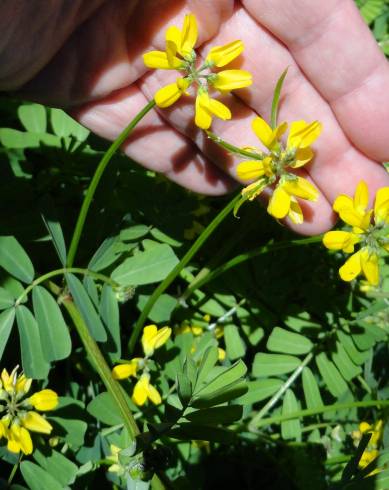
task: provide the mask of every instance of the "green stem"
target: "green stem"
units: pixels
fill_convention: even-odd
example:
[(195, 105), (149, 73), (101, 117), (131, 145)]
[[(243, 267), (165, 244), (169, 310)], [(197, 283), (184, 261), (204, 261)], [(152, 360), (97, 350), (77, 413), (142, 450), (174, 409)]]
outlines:
[(58, 275), (63, 275), (66, 273), (74, 273), (78, 274), (89, 275), (106, 283), (111, 285), (113, 287), (119, 287), (118, 283), (106, 276), (102, 274), (94, 272), (90, 270), (81, 268), (61, 268), (49, 272), (41, 276), (36, 279), (26, 288), (22, 292), (15, 302), (15, 306), (19, 305), (23, 300), (31, 291), (34, 287)]
[(283, 395), (286, 391), (294, 382), (301, 373), (306, 365), (307, 366), (313, 357), (313, 353), (309, 353), (302, 362), (286, 381), (280, 388), (263, 407), (255, 416), (249, 424), (249, 431), (253, 431), (258, 425), (263, 417), (278, 401)]
[(15, 477), (16, 473), (22, 459), (22, 454), (20, 454), (18, 461), (15, 463), (13, 467), (7, 482), (8, 485), (11, 485), (12, 482), (14, 477)]
[(195, 290), (200, 288), (204, 285), (234, 267), (259, 255), (279, 250), (291, 248), (296, 246), (307, 245), (320, 242), (322, 239), (322, 235), (301, 239), (296, 239), (283, 242), (267, 244), (255, 250), (241, 254), (237, 256), (211, 271), (201, 271), (188, 286), (182, 295), (180, 299), (183, 300), (187, 299), (193, 292)]
[(148, 300), (139, 317), (130, 338), (129, 345), (130, 356), (133, 351), (138, 338), (145, 321), (147, 318), (150, 311), (160, 296), (180, 273), (183, 268), (187, 265), (192, 258), (207, 240), (212, 233), (225, 218), (230, 213), (241, 196), (238, 194), (226, 205), (203, 231), (178, 264), (173, 269), (154, 291)]
[(139, 112), (131, 122), (121, 133), (115, 141), (111, 145), (100, 161), (89, 186), (81, 207), (70, 245), (67, 262), (67, 266), (71, 267), (73, 264), (85, 223), (88, 212), (97, 187), (103, 174), (105, 169), (115, 153), (122, 145), (140, 121), (155, 105), (154, 98)]
[(324, 405), (320, 407), (313, 409), (307, 409), (294, 412), (286, 415), (282, 415), (271, 417), (258, 421), (255, 429), (251, 429), (255, 432), (257, 428), (268, 425), (281, 423), (287, 420), (302, 418), (327, 412), (355, 408), (380, 407), (384, 407), (389, 406), (389, 400), (368, 400), (366, 401), (361, 401), (335, 404), (331, 405)]
[(206, 131), (207, 136), (213, 141), (220, 146), (226, 150), (232, 153), (240, 155), (251, 159), (258, 160), (262, 160), (266, 155), (262, 153), (258, 153), (243, 149), (235, 146), (223, 140), (218, 136), (210, 131)]
[(83, 344), (87, 353), (92, 361), (95, 369), (113, 399), (121, 414), (125, 426), (132, 441), (139, 434), (139, 430), (118, 383), (113, 377), (110, 369), (96, 342), (91, 336), (88, 329), (77, 308), (71, 299), (65, 299), (62, 303), (68, 312), (71, 318)]

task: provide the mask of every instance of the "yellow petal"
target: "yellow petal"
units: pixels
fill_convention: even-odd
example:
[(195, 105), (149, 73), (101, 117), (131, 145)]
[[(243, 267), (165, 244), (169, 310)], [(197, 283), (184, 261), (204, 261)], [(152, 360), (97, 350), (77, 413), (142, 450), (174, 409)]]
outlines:
[(288, 165), (292, 168), (298, 168), (303, 166), (307, 163), (313, 159), (314, 153), (310, 147), (305, 147), (307, 148), (298, 148), (295, 155), (295, 160), (292, 164)]
[(343, 221), (351, 226), (356, 227), (362, 229), (366, 229), (366, 225), (367, 221), (366, 216), (369, 216), (368, 223), (370, 220), (369, 214), (364, 216), (359, 213), (353, 208), (348, 208), (344, 207), (339, 210), (338, 214)]
[(15, 368), (11, 373), (10, 375), (7, 370), (7, 369), (4, 368), (1, 374), (2, 385), (4, 390), (5, 390), (9, 393), (14, 391), (14, 383), (16, 383), (16, 373)]
[(145, 403), (147, 399), (149, 380), (149, 376), (144, 374), (136, 384), (133, 391), (132, 398), (132, 399), (135, 404), (139, 406), (143, 406)]
[(6, 428), (2, 421), (0, 419), (0, 439), (6, 435)]
[(363, 215), (365, 212), (368, 205), (369, 199), (369, 193), (367, 185), (364, 181), (360, 181), (357, 186), (354, 196), (353, 205), (354, 203), (354, 209), (359, 213)]
[(35, 409), (43, 411), (52, 410), (56, 408), (58, 404), (58, 397), (57, 393), (50, 389), (44, 389), (34, 394), (28, 398), (28, 401)]
[(204, 93), (200, 93), (196, 96), (195, 107), (195, 122), (196, 126), (202, 129), (208, 129), (211, 125), (212, 121), (212, 117), (210, 113), (206, 108), (207, 100), (209, 98), (208, 94)]
[(349, 282), (356, 278), (361, 271), (361, 251), (358, 251), (351, 256), (339, 270), (340, 277), (345, 281)]
[(274, 191), (267, 208), (268, 213), (278, 219), (282, 219), (288, 214), (290, 207), (291, 197), (290, 199), (290, 194), (283, 189), (283, 185), (279, 185)]
[(378, 256), (374, 253), (370, 253), (368, 249), (365, 248), (361, 250), (361, 262), (362, 270), (367, 280), (371, 285), (376, 286), (379, 284), (379, 269)]
[(224, 104), (216, 99), (210, 98), (209, 100), (208, 109), (212, 114), (219, 118), (223, 120), (227, 120), (231, 119), (231, 112), (229, 108)]
[(352, 233), (344, 231), (331, 231), (324, 234), (323, 243), (328, 249), (333, 250), (342, 250), (347, 253), (352, 253), (354, 250), (354, 245), (359, 242), (359, 237)]
[(197, 40), (198, 35), (198, 31), (196, 17), (192, 14), (185, 15), (182, 33), (180, 52), (183, 56), (191, 56), (193, 48), (194, 48)]
[(147, 394), (148, 398), (151, 400), (153, 404), (157, 405), (161, 404), (162, 400), (160, 395), (158, 391), (153, 385), (149, 384), (148, 383)]
[(302, 210), (297, 200), (297, 199), (292, 196), (291, 197), (290, 208), (288, 214), (288, 216), (294, 224), (302, 224), (304, 220), (304, 218)]
[(333, 204), (333, 209), (334, 211), (339, 213), (339, 211), (343, 208), (353, 208), (353, 199), (347, 195), (341, 194), (335, 200)]
[(226, 351), (223, 349), (219, 347), (218, 348), (218, 359), (221, 363), (222, 362), (225, 360), (226, 356)]
[(224, 70), (216, 74), (215, 78), (212, 80), (212, 84), (215, 89), (222, 91), (229, 91), (246, 87), (250, 86), (252, 83), (252, 76), (250, 72), (243, 70), (239, 70)]
[(7, 446), (8, 450), (15, 453), (19, 453), (21, 451), (26, 455), (32, 454), (33, 447), (31, 437), (28, 431), (23, 427), (13, 424), (8, 432), (8, 444)]
[[(167, 29), (166, 34), (166, 52), (168, 64), (169, 68), (173, 66), (174, 62), (174, 58), (175, 58), (181, 44), (181, 33), (180, 29), (175, 26), (172, 26)], [(180, 63), (183, 63), (180, 61), (179, 59)]]
[(158, 330), (156, 325), (149, 325), (145, 327), (144, 327), (142, 336), (141, 341), (143, 350), (146, 355), (150, 355), (153, 353), (154, 349), (154, 339), (156, 335)]
[(287, 123), (285, 122), (281, 123), (274, 131), (263, 118), (257, 116), (252, 122), (252, 128), (254, 132), (259, 139), (264, 145), (264, 146), (270, 150), (272, 150), (279, 139), (286, 130), (287, 128)]
[(182, 95), (184, 91), (188, 88), (189, 84), (185, 79), (179, 79), (173, 83), (163, 87), (156, 92), (154, 96), (154, 99), (158, 107), (163, 108), (169, 107), (177, 101)]
[(30, 389), (32, 383), (32, 379), (30, 379), (26, 378), (24, 374), (23, 374), (18, 377), (16, 382), (15, 389), (17, 393), (26, 394)]
[(291, 123), (289, 136), (287, 142), (287, 148), (303, 148), (307, 147), (313, 143), (321, 133), (322, 125), (317, 121), (310, 123), (309, 124), (302, 120)]
[(377, 191), (375, 199), (374, 213), (375, 217), (375, 224), (381, 224), (386, 222), (389, 223), (389, 187), (383, 187)]
[(132, 360), (128, 363), (120, 364), (116, 366), (112, 369), (112, 374), (114, 378), (115, 379), (120, 380), (125, 379), (131, 376), (135, 376), (137, 371), (138, 366), (138, 362), (134, 359), (135, 360)]
[(238, 177), (243, 180), (250, 180), (255, 179), (264, 175), (265, 171), (263, 161), (251, 160), (249, 161), (244, 161), (239, 163), (236, 170)]
[(22, 419), (22, 425), (27, 429), (31, 431), (47, 434), (50, 434), (52, 430), (52, 426), (46, 419), (36, 412), (32, 411), (28, 411)]
[(314, 185), (304, 178), (300, 177), (295, 178), (297, 179), (290, 180), (286, 180), (283, 185), (284, 190), (290, 194), (298, 197), (312, 201), (316, 201), (318, 197), (318, 191)]
[(214, 65), (218, 67), (222, 67), (226, 65), (239, 56), (242, 52), (244, 48), (243, 41), (237, 40), (221, 46), (216, 46), (211, 49), (206, 57), (206, 61), (210, 62)]
[(183, 62), (178, 58), (172, 54), (169, 59), (167, 52), (159, 51), (151, 51), (144, 54), (143, 57), (144, 64), (149, 68), (156, 69), (179, 69), (183, 66)]

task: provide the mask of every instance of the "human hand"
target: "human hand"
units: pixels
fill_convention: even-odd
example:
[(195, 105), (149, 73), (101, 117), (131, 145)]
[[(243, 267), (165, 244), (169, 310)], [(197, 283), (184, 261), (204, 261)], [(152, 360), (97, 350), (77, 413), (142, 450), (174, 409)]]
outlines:
[[(114, 139), (160, 87), (175, 80), (177, 73), (146, 70), (141, 55), (152, 49), (164, 49), (164, 34), (167, 27), (173, 25), (181, 26), (184, 13), (193, 12), (198, 19), (200, 52), (207, 52), (209, 47), (240, 39), (245, 43), (245, 50), (237, 65), (253, 73), (254, 85), (226, 97), (234, 119), (228, 122), (214, 121), (212, 131), (237, 146), (258, 146), (258, 142), (251, 130), (251, 120), (258, 114), (269, 120), (271, 98), (276, 80), (284, 69), (289, 66), (281, 101), (279, 120), (320, 120), (323, 125), (323, 133), (314, 145), (316, 156), (303, 173), (316, 184), (323, 194), (316, 203), (304, 203), (305, 224), (291, 226), (301, 233), (314, 234), (330, 228), (334, 222), (331, 204), (340, 192), (352, 195), (359, 180), (364, 179), (373, 193), (377, 187), (389, 185), (389, 177), (378, 161), (389, 160), (389, 140), (385, 126), (389, 120), (389, 66), (361, 18), (352, 0), (313, 3), (308, 0), (244, 0), (240, 3), (230, 0), (154, 1), (106, 0), (93, 2), (95, 10), (88, 3), (88, 13), (79, 1), (80, 16), (87, 19), (68, 37), (64, 34), (63, 46), (39, 73), (21, 87), (21, 92), (36, 100), (68, 107), (80, 121), (93, 131), (108, 139)], [(128, 155), (143, 165), (163, 173), (176, 182), (197, 192), (208, 194), (220, 194), (233, 188), (238, 160), (219, 150), (193, 123), (193, 99), (185, 97), (169, 109), (155, 110), (144, 118), (123, 149)], [(74, 14), (74, 23), (80, 19)]]

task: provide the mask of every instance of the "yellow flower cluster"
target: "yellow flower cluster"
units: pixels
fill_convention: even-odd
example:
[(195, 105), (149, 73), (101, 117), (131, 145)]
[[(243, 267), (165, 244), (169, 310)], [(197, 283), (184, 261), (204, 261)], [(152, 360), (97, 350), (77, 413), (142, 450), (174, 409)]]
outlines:
[[(369, 465), (373, 461), (379, 456), (379, 446), (382, 439), (383, 433), (383, 421), (379, 419), (376, 423), (370, 424), (364, 421), (359, 424), (359, 429), (351, 434), (355, 444), (358, 445), (359, 442), (364, 434), (370, 433), (371, 436), (366, 448), (363, 453), (359, 461), (359, 467), (362, 469)], [(374, 474), (380, 471), (377, 467), (375, 470), (369, 474)]]
[(166, 51), (152, 51), (143, 55), (144, 62), (147, 67), (155, 69), (178, 70), (183, 74), (173, 83), (159, 89), (155, 94), (154, 99), (157, 105), (162, 108), (168, 107), (174, 103), (183, 95), (190, 95), (188, 89), (192, 86), (196, 87), (195, 114), (195, 124), (202, 129), (208, 129), (211, 125), (213, 115), (224, 120), (232, 119), (230, 109), (223, 103), (211, 97), (210, 91), (215, 90), (224, 93), (251, 85), (252, 77), (250, 73), (244, 70), (236, 69), (212, 71), (215, 67), (219, 68), (224, 67), (240, 55), (244, 48), (243, 43), (237, 40), (223, 46), (212, 47), (203, 63), (198, 61), (198, 57), (194, 49), (198, 38), (198, 32), (196, 18), (192, 13), (185, 16), (182, 30), (175, 26), (169, 27), (166, 32)]
[(18, 367), (15, 367), (10, 374), (4, 368), (1, 374), (0, 389), (0, 412), (1, 416), (0, 423), (0, 438), (4, 437), (8, 440), (7, 447), (10, 452), (17, 453), (21, 452), (27, 455), (32, 453), (33, 447), (30, 431), (45, 434), (50, 434), (52, 430), (51, 424), (40, 414), (32, 409), (40, 411), (47, 411), (55, 409), (58, 404), (58, 396), (53, 390), (45, 389), (35, 393), (26, 399), (26, 396), (31, 387), (32, 380), (25, 377), (24, 373), (18, 374)]
[(267, 208), (268, 213), (278, 219), (282, 219), (288, 216), (295, 224), (302, 224), (304, 217), (297, 198), (305, 199), (311, 201), (317, 201), (318, 191), (309, 181), (290, 172), (289, 169), (300, 168), (312, 160), (314, 154), (310, 146), (321, 133), (321, 124), (317, 121), (309, 123), (302, 120), (291, 123), (286, 145), (282, 144), (281, 137), (289, 127), (285, 121), (273, 129), (263, 118), (257, 117), (252, 122), (252, 129), (258, 138), (269, 152), (263, 152), (256, 148), (242, 149), (250, 154), (250, 159), (242, 162), (237, 167), (237, 176), (244, 181), (255, 180), (242, 190), (243, 200), (253, 200), (267, 187), (274, 184), (275, 188)]
[[(366, 182), (362, 181), (358, 184), (353, 198), (346, 195), (339, 195), (333, 205), (333, 209), (337, 212), (342, 220), (352, 228), (348, 231), (330, 231), (324, 235), (323, 242), (326, 247), (332, 250), (341, 250), (346, 253), (353, 254), (339, 270), (340, 277), (345, 281), (350, 281), (354, 279), (362, 272), (371, 286), (379, 285), (379, 258), (382, 253), (389, 252), (389, 187), (384, 187), (378, 190), (375, 198), (374, 209), (368, 209), (369, 194)], [(354, 248), (358, 244), (362, 247), (354, 254)]]
[(143, 329), (143, 333), (141, 341), (144, 354), (144, 358), (134, 358), (127, 362), (115, 366), (112, 371), (113, 377), (118, 380), (126, 379), (132, 376), (138, 378), (139, 371), (143, 371), (133, 389), (132, 400), (137, 406), (142, 406), (149, 400), (156, 405), (159, 405), (162, 401), (161, 397), (158, 391), (150, 382), (150, 375), (147, 362), (154, 353), (154, 351), (164, 345), (171, 336), (171, 327), (165, 327), (158, 329), (156, 325), (148, 325)]

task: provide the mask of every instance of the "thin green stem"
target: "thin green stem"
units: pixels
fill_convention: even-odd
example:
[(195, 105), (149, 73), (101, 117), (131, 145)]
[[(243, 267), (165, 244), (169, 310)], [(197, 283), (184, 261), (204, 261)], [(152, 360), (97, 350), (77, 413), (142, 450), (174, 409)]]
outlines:
[(249, 424), (249, 430), (252, 431), (260, 424), (260, 421), (279, 400), (290, 386), (291, 386), (303, 370), (305, 366), (307, 366), (314, 356), (312, 352), (308, 354), (297, 368), (280, 388), (253, 418)]
[(140, 121), (155, 105), (154, 98), (140, 111), (130, 123), (121, 133), (115, 141), (111, 145), (100, 161), (84, 198), (73, 234), (69, 250), (67, 261), (67, 266), (71, 267), (73, 264), (85, 223), (90, 206), (98, 185), (105, 170), (108, 164), (116, 152), (125, 141)]
[(389, 400), (368, 400), (366, 401), (361, 401), (328, 405), (324, 405), (314, 409), (306, 409), (294, 412), (284, 415), (280, 415), (260, 420), (252, 430), (255, 432), (260, 427), (261, 427), (273, 424), (279, 424), (287, 420), (302, 418), (328, 412), (356, 408), (381, 407), (389, 406)]
[(22, 292), (15, 302), (15, 306), (19, 305), (23, 300), (31, 291), (34, 287), (54, 277), (59, 275), (63, 275), (67, 273), (72, 273), (79, 274), (88, 275), (109, 284), (113, 287), (119, 287), (119, 284), (112, 279), (104, 275), (87, 269), (79, 268), (61, 268), (49, 272), (41, 276), (36, 279), (26, 288)]
[(62, 303), (68, 312), (71, 318), (83, 344), (87, 353), (92, 361), (95, 369), (108, 391), (112, 397), (122, 416), (124, 425), (128, 432), (130, 439), (134, 440), (139, 433), (139, 430), (127, 403), (120, 386), (117, 381), (113, 378), (111, 371), (95, 340), (91, 336), (88, 328), (74, 303), (71, 299), (64, 299)]
[(236, 266), (259, 255), (279, 250), (286, 249), (298, 246), (307, 245), (320, 242), (322, 239), (322, 235), (301, 239), (296, 239), (283, 242), (273, 243), (269, 243), (255, 250), (241, 254), (237, 256), (211, 271), (207, 270), (201, 271), (188, 286), (181, 296), (180, 300), (186, 300), (195, 290), (200, 288), (207, 283)]
[(226, 150), (232, 153), (256, 160), (262, 160), (266, 155), (262, 153), (258, 153), (240, 148), (233, 145), (223, 140), (218, 136), (210, 131), (206, 131), (207, 136), (213, 141), (220, 146)]
[(237, 202), (240, 198), (240, 194), (238, 194), (225, 206), (204, 230), (177, 265), (173, 269), (154, 291), (148, 300), (139, 317), (130, 338), (129, 347), (130, 355), (132, 354), (142, 328), (152, 308), (160, 296), (180, 273), (206, 241), (209, 237), (219, 225), (232, 210)]
[(18, 469), (23, 456), (20, 453), (20, 455), (17, 462), (14, 465), (11, 472), (7, 482), (8, 485), (11, 485), (12, 481), (15, 476)]

